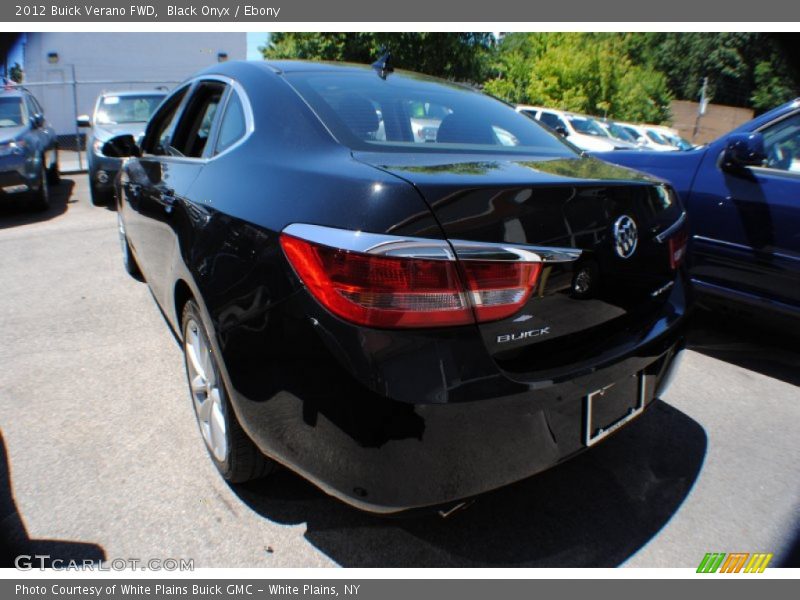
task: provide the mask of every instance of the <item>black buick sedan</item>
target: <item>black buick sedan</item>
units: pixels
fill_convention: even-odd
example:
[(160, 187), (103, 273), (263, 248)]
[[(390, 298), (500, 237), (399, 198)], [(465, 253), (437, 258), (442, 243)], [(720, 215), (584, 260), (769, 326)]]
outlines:
[(229, 482), (242, 482), (286, 465), (334, 496), (363, 509), (385, 513), (452, 502), (531, 476), (597, 443), (645, 410), (669, 382), (679, 350), (688, 290), (682, 263), (686, 239), (683, 209), (669, 185), (582, 155), (515, 109), (471, 89), (422, 76), (377, 68), (297, 62), (230, 63), (213, 66), (176, 88), (152, 116), (140, 146), (130, 137), (114, 138), (103, 150), (127, 158), (118, 180), (119, 229), (126, 270), (145, 281), (184, 345), (189, 388), (202, 436), (219, 471)]

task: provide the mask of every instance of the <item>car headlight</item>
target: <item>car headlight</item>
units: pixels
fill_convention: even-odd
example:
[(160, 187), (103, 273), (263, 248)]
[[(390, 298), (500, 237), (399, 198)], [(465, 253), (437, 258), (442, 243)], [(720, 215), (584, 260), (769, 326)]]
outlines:
[(15, 155), (20, 155), (24, 154), (27, 143), (23, 140), (13, 140), (6, 142), (0, 143), (0, 156)]

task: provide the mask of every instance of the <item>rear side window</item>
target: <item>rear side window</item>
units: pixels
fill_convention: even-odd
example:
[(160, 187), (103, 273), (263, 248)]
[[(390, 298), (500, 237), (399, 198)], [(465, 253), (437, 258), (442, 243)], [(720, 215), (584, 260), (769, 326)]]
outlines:
[(395, 73), (383, 80), (373, 70), (338, 72), (292, 72), (284, 75), (339, 141), (352, 149), (382, 152), (456, 152), (505, 153), (512, 152), (557, 157), (572, 157), (575, 153), (555, 136), (527, 117), (518, 113), (511, 107), (495, 99), (464, 87), (425, 77)]
[(219, 154), (243, 138), (246, 132), (246, 124), (244, 110), (241, 100), (235, 91), (231, 93), (225, 108), (225, 112), (221, 121), (219, 133), (215, 150), (215, 154)]
[(226, 88), (225, 84), (218, 82), (201, 82), (195, 89), (177, 125), (171, 144), (173, 151), (180, 156), (198, 158), (203, 156), (207, 142), (210, 136), (216, 113)]

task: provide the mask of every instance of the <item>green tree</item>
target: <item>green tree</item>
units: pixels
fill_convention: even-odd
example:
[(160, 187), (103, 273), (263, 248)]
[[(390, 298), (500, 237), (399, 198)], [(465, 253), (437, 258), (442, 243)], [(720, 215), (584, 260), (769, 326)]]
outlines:
[(378, 59), (384, 48), (392, 53), (395, 68), (410, 70), (458, 81), (480, 83), (488, 76), (494, 38), (491, 33), (466, 32), (450, 33), (423, 32), (377, 33), (330, 33), (297, 32), (293, 33), (273, 33), (269, 45), (261, 49), (265, 59), (297, 59), (342, 61), (369, 64)]
[[(634, 33), (625, 35), (624, 40), (628, 53), (634, 61), (664, 73), (669, 88), (678, 99), (698, 100), (703, 79), (708, 77), (708, 95), (715, 103), (752, 108), (762, 112), (796, 96), (800, 87), (800, 75), (786, 61), (784, 48), (779, 37), (774, 34), (760, 33), (714, 33), (690, 32), (686, 33)], [(787, 40), (790, 45), (795, 41)]]
[(662, 74), (648, 67), (635, 64), (628, 55), (624, 41), (619, 34), (562, 33), (558, 34), (514, 34), (506, 37), (499, 46), (495, 67), (497, 75), (485, 84), (486, 91), (514, 103), (529, 103), (613, 118), (660, 123), (669, 120), (669, 105), (671, 98), (666, 79)]
[(798, 96), (798, 86), (793, 83), (793, 77), (783, 69), (770, 62), (762, 61), (755, 66), (754, 73), (754, 89), (751, 96), (753, 107), (760, 111), (764, 111), (790, 100)]
[(24, 73), (21, 65), (16, 61), (13, 66), (9, 68), (9, 78), (13, 81), (17, 83), (22, 83), (24, 78)]

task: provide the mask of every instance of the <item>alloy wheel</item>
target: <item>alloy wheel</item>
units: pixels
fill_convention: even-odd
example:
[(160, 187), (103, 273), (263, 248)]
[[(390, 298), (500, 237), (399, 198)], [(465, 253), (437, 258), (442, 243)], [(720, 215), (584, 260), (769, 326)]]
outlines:
[(206, 336), (202, 328), (195, 319), (191, 318), (186, 322), (184, 349), (191, 394), (196, 414), (202, 435), (209, 450), (220, 463), (224, 463), (228, 457), (227, 421), (224, 402), (224, 389), (220, 380), (217, 367)]

